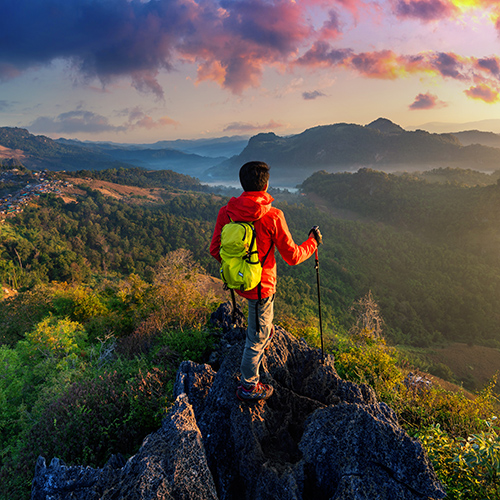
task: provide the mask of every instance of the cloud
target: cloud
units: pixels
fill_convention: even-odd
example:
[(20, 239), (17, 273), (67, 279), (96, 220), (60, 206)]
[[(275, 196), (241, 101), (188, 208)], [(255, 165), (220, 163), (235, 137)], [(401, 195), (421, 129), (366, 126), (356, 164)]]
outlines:
[(224, 128), (224, 132), (229, 131), (248, 132), (261, 131), (273, 129), (280, 128), (284, 127), (286, 125), (271, 120), (270, 122), (264, 125), (255, 124), (239, 122), (234, 122), (229, 124)]
[(303, 3), (284, 0), (269, 1), (265, 0), (224, 0), (220, 2), (222, 9), (216, 10), (219, 21), (208, 26), (200, 22), (196, 23), (196, 30), (177, 47), (179, 51), (186, 59), (199, 63), (198, 82), (210, 80), (237, 94), (241, 93), (245, 88), (258, 85), (265, 67), (274, 65), (281, 66), (287, 63), (288, 59), (295, 56), (299, 48), (313, 33), (313, 29), (303, 15)]
[(43, 116), (36, 119), (27, 127), (31, 132), (47, 134), (71, 134), (80, 133), (97, 134), (105, 132), (112, 132), (116, 133), (123, 132), (140, 128), (150, 129), (159, 128), (172, 125), (177, 127), (177, 122), (168, 117), (162, 117), (156, 121), (137, 108), (135, 108), (129, 112), (127, 121), (119, 125), (114, 125), (109, 122), (108, 118), (98, 114), (80, 109), (63, 113), (55, 117), (51, 117)]
[[(281, 64), (296, 54), (300, 46), (314, 31), (310, 21), (303, 15), (308, 3), (285, 0), (206, 0), (202, 1), (186, 0), (52, 0), (48, 2), (37, 0), (9, 0), (7, 6), (3, 6), (0, 27), (2, 35), (2, 48), (0, 52), (0, 78), (12, 78), (26, 69), (46, 64), (56, 59), (70, 60), (78, 73), (88, 80), (97, 78), (106, 84), (115, 79), (126, 76), (131, 78), (133, 86), (140, 91), (152, 92), (160, 98), (164, 95), (157, 79), (160, 70), (171, 70), (182, 60), (196, 63), (200, 67), (199, 80), (216, 79), (225, 88), (236, 93), (259, 82), (265, 65)], [(334, 30), (335, 20), (331, 15), (324, 29)]]
[(409, 107), (409, 109), (414, 110), (425, 110), (442, 107), (446, 106), (445, 102), (440, 101), (437, 96), (429, 93), (424, 94), (420, 93), (416, 97), (413, 103)]
[(109, 123), (107, 118), (89, 111), (76, 110), (63, 113), (54, 118), (43, 116), (36, 119), (27, 127), (31, 132), (51, 134), (58, 133), (86, 133), (119, 132), (124, 132), (127, 128), (123, 126), (115, 126)]
[[(498, 61), (492, 57), (479, 59), (474, 69), (470, 61), (455, 54), (433, 51), (406, 57), (391, 50), (356, 52), (346, 47), (332, 47), (329, 43), (340, 38), (348, 18), (353, 16), (355, 25), (361, 16), (381, 16), (386, 3), (352, 0), (49, 0), (6, 0), (0, 19), (0, 81), (15, 78), (28, 68), (37, 68), (57, 60), (69, 61), (74, 72), (89, 85), (98, 79), (105, 87), (117, 79), (126, 77), (139, 92), (151, 93), (161, 100), (165, 95), (158, 78), (161, 72), (176, 70), (184, 61), (197, 66), (197, 83), (210, 81), (235, 94), (241, 94), (245, 89), (259, 86), (266, 67), (275, 67), (281, 70), (292, 70), (294, 66), (350, 69), (367, 78), (396, 79), (411, 73), (428, 72), (442, 77), (473, 81), (467, 71), (488, 73), (488, 78), (498, 77)], [(491, 0), (390, 0), (390, 14), (402, 19), (418, 19), (427, 22), (456, 17), (473, 9), (482, 9), (490, 13), (491, 22), (499, 24), (496, 3)]]
[(321, 39), (334, 39), (339, 37), (341, 33), (341, 29), (339, 17), (337, 12), (331, 9), (328, 14), (328, 19), (324, 23), (321, 29), (320, 35)]
[(397, 16), (403, 18), (415, 18), (426, 22), (449, 18), (457, 14), (459, 10), (451, 1), (443, 0), (397, 0), (394, 5), (394, 11)]
[(482, 58), (477, 60), (477, 69), (481, 71), (485, 71), (498, 78), (500, 75), (500, 63), (498, 57), (490, 57), (486, 58)]
[(180, 123), (172, 119), (167, 116), (162, 117), (157, 120), (154, 119), (141, 110), (139, 107), (135, 107), (129, 112), (127, 126), (126, 124), (127, 129), (131, 129), (144, 128), (149, 130), (154, 129), (162, 128), (166, 126), (172, 126), (177, 127)]
[(322, 97), (327, 95), (322, 92), (317, 90), (309, 92), (306, 92), (308, 91), (302, 93), (302, 96), (304, 100), (313, 100), (319, 97)]
[(352, 54), (352, 50), (348, 49), (341, 49), (331, 48), (331, 45), (325, 41), (317, 41), (307, 52), (296, 60), (296, 64), (304, 66), (320, 67), (334, 67), (349, 59)]
[(498, 102), (500, 98), (499, 91), (488, 86), (484, 84), (479, 84), (468, 89), (463, 92), (468, 96), (473, 99), (481, 100), (487, 103), (493, 103)]
[(441, 52), (429, 51), (408, 55), (398, 54), (391, 50), (386, 50), (356, 53), (348, 49), (340, 49), (332, 48), (330, 44), (324, 41), (317, 43), (301, 57), (296, 60), (295, 64), (312, 68), (340, 68), (357, 72), (365, 77), (380, 79), (395, 79), (415, 74), (426, 74), (430, 76), (438, 76), (445, 79), (449, 78), (465, 82), (474, 82), (478, 79), (492, 79), (496, 84), (500, 84), (500, 63), (498, 58), (492, 57), (479, 59), (472, 57), (465, 57), (449, 52)]

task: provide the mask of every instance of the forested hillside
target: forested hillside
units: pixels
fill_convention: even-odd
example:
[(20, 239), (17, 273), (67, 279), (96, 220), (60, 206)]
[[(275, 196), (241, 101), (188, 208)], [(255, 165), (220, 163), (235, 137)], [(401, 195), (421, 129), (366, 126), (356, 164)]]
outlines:
[[(500, 229), (496, 215), (500, 204), (500, 191), (497, 185), (469, 188), (458, 185), (430, 183), (408, 176), (397, 176), (364, 170), (356, 174), (316, 174), (303, 184), (304, 192), (320, 196), (332, 206), (356, 213), (359, 220), (342, 220), (326, 212), (321, 212), (312, 204), (281, 204), (296, 241), (304, 241), (311, 225), (320, 224), (326, 242), (320, 250), (325, 316), (328, 325), (348, 324), (350, 303), (372, 290), (382, 309), (390, 338), (397, 343), (425, 346), (445, 340), (500, 346), (500, 319), (496, 305), (500, 296), (500, 262), (497, 251)], [(76, 203), (65, 204), (60, 197), (47, 196), (1, 227), (0, 279), (12, 288), (21, 289), (52, 281), (86, 281), (96, 273), (114, 273), (124, 277), (134, 272), (148, 280), (156, 263), (166, 253), (179, 248), (189, 249), (200, 263), (216, 277), (219, 270), (207, 251), (218, 209), (227, 200), (217, 196), (178, 189), (202, 189), (198, 182), (179, 174), (122, 169), (78, 174), (149, 187), (162, 185), (178, 191), (174, 196), (166, 196), (161, 203), (139, 205), (110, 198), (88, 188)], [(284, 308), (299, 312), (302, 319), (313, 318), (317, 312), (313, 261), (291, 268), (278, 259), (280, 279), (279, 295)]]
[[(70, 187), (69, 179), (97, 179), (121, 186), (128, 183), (159, 194), (152, 200), (146, 196), (110, 197), (81, 183), (66, 193), (42, 195), (0, 223), (0, 277), (5, 295), (0, 309), (0, 500), (27, 499), (37, 455), (61, 457), (65, 462), (102, 466), (113, 453), (133, 454), (144, 437), (158, 426), (170, 401), (176, 369), (183, 358), (206, 363), (218, 337), (206, 319), (221, 299), (213, 294), (213, 284), (208, 275), (218, 276), (218, 265), (207, 252), (217, 212), (229, 199), (209, 193), (196, 180), (171, 172), (147, 172), (141, 169), (112, 169), (107, 171), (51, 174)], [(496, 207), (498, 185), (470, 188), (364, 171), (357, 174), (332, 176), (319, 172), (303, 185), (308, 196), (279, 194), (288, 200), (274, 203), (284, 211), (295, 241), (302, 243), (312, 225), (319, 224), (325, 240), (319, 251), (325, 347), (336, 352), (336, 368), (343, 378), (372, 385), (382, 399), (392, 403), (406, 426), (432, 446), (437, 437), (447, 446), (446, 462), (439, 453), (433, 457), (444, 479), (457, 490), (455, 498), (488, 498), (483, 492), (497, 492), (495, 478), (485, 480), (475, 496), (461, 496), (462, 489), (474, 483), (465, 466), (451, 469), (451, 459), (462, 452), (458, 437), (490, 429), (494, 383), (475, 401), (434, 391), (430, 397), (404, 388), (406, 360), (400, 361), (395, 351), (369, 329), (356, 328), (359, 309), (368, 306), (385, 320), (383, 335), (392, 343), (428, 346), (448, 339), (499, 347), (500, 270), (493, 251), (479, 252), (465, 205), (482, 217), (484, 229), (493, 233), (495, 218), (483, 215)], [(278, 258), (279, 274), (276, 321), (318, 347), (318, 308), (314, 259), (292, 268)], [(477, 474), (484, 473), (484, 463), (477, 459)], [(439, 223), (450, 225), (445, 236)], [(437, 435), (434, 421), (443, 426)]]
[(499, 318), (496, 308), (500, 295), (500, 263), (498, 251), (500, 224), (497, 216), (500, 205), (500, 190), (498, 184), (481, 187), (469, 187), (457, 184), (430, 183), (408, 175), (399, 176), (368, 170), (361, 170), (355, 174), (329, 174), (319, 171), (303, 184), (304, 192), (320, 197), (330, 210), (347, 209), (364, 222), (345, 223), (337, 237), (343, 242), (346, 235), (352, 246), (339, 242), (339, 249), (332, 252), (339, 257), (348, 250), (350, 260), (357, 261), (351, 274), (373, 290), (381, 304), (388, 323), (395, 327), (394, 338), (399, 341), (423, 345), (434, 340), (443, 339), (498, 346), (500, 339)]

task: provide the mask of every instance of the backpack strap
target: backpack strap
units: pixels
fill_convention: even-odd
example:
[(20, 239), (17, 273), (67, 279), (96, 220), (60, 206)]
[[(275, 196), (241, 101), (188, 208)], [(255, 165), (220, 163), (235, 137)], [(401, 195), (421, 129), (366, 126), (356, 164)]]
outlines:
[(236, 302), (234, 289), (230, 289), (232, 302), (232, 322), (233, 326), (235, 324), (236, 308)]

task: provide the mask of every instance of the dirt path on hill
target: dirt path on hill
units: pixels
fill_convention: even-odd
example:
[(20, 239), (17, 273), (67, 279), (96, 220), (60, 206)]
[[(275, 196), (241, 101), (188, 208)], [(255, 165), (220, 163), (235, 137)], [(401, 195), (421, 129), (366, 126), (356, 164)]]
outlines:
[[(86, 186), (98, 191), (107, 196), (117, 199), (136, 197), (142, 197), (150, 201), (161, 201), (162, 199), (161, 194), (166, 191), (162, 188), (143, 188), (132, 186), (118, 184), (102, 180), (74, 178), (67, 178), (67, 181), (73, 184), (73, 189), (79, 192), (74, 194), (83, 194), (83, 191), (74, 186)], [(67, 188), (66, 190), (69, 195), (72, 188)]]
[(0, 146), (0, 159), (16, 159), (20, 161), (26, 158), (24, 151), (17, 149), (14, 150), (3, 146)]

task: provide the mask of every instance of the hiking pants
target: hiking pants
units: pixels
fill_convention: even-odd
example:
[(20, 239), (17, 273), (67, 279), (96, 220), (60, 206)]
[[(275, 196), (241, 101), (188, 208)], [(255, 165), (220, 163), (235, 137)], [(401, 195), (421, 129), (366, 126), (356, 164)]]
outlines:
[(246, 341), (241, 364), (241, 383), (245, 386), (251, 386), (259, 382), (260, 378), (259, 373), (259, 369), (264, 353), (265, 348), (269, 341), (273, 327), (274, 305), (274, 295), (260, 300), (248, 299), (248, 325), (246, 337)]

